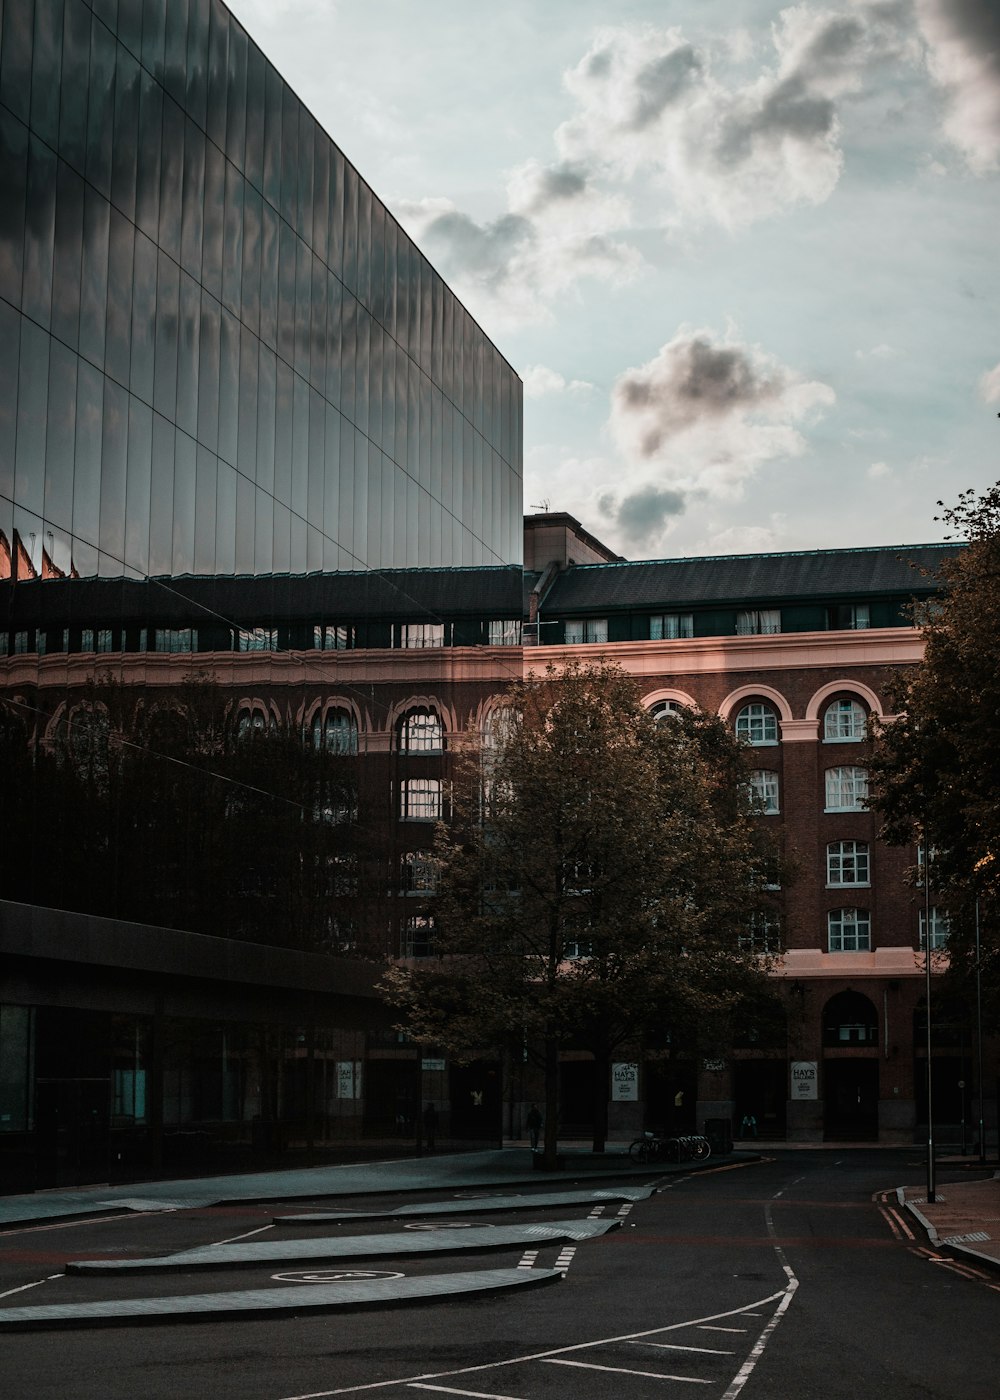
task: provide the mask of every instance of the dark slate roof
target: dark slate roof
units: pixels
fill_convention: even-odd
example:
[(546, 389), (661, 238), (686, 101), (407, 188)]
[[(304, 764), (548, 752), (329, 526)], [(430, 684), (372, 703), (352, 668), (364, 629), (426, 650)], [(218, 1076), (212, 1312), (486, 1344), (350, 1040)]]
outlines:
[(909, 597), (934, 591), (933, 577), (942, 561), (960, 550), (956, 544), (921, 544), (793, 553), (720, 556), (669, 560), (625, 562), (574, 566), (560, 573), (543, 601), (544, 613), (570, 616), (612, 609), (646, 609), (652, 607), (760, 604), (810, 600), (867, 599), (890, 596)]
[(360, 618), (382, 618), (400, 621), (471, 617), (518, 618), (522, 595), (522, 569), (518, 566), (501, 566), (328, 573), (285, 576), (180, 576), (142, 581), (98, 578), (33, 580), (5, 583), (0, 591), (0, 617), (10, 617), (10, 626), (23, 619), (37, 625), (56, 625), (68, 619), (87, 621), (108, 617), (124, 621), (190, 624), (203, 611), (242, 626), (285, 619), (348, 620)]

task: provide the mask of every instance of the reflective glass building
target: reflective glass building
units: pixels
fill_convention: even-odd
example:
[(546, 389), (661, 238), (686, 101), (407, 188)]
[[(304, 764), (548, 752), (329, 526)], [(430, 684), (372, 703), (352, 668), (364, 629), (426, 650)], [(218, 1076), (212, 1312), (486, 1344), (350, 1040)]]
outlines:
[(521, 385), (513, 370), (224, 5), (213, 0), (3, 0), (0, 39), (0, 577), (259, 575), (438, 566), (517, 564), (521, 557)]

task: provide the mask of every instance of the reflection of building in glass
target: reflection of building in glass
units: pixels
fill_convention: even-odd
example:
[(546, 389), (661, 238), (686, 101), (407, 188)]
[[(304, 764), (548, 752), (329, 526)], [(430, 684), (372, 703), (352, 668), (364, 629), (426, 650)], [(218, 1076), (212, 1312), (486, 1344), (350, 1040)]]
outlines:
[(194, 0), (190, 5), (38, 4), (13, 0), (4, 8), (0, 165), (0, 577), (269, 574), (345, 569), (512, 563), (521, 559), (521, 382), (436, 272), (222, 4)]

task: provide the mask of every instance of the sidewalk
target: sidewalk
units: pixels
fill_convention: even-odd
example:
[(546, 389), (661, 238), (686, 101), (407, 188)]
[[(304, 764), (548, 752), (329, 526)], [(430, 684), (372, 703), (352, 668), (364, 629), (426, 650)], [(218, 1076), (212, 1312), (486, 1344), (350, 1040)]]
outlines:
[(930, 1243), (962, 1257), (984, 1264), (993, 1269), (1000, 1269), (1000, 1171), (990, 1179), (968, 1182), (950, 1182), (936, 1188), (934, 1204), (927, 1202), (925, 1187), (899, 1187), (898, 1192), (900, 1201), (925, 1229)]

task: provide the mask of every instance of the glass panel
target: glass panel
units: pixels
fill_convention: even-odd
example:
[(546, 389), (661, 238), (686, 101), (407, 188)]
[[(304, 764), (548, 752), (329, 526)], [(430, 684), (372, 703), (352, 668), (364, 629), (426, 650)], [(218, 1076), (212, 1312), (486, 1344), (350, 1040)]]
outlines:
[(364, 564), (368, 564), (367, 550), (368, 534), (368, 454), (369, 444), (366, 437), (355, 429), (354, 466), (354, 548), (357, 554), (361, 556)]
[[(161, 251), (158, 258), (156, 305), (155, 372), (153, 404), (158, 412), (174, 420), (176, 412), (178, 345), (179, 294), (180, 268)], [(133, 344), (135, 356), (136, 339), (133, 335)], [(140, 303), (137, 295), (136, 306)], [(141, 394), (148, 400), (149, 395)], [(137, 268), (139, 262), (137, 248)]]
[(75, 432), (77, 381), (77, 356), (54, 340), (50, 348), (45, 461), (44, 511), (46, 519), (68, 530), (72, 520), (73, 463)]
[(396, 336), (396, 302), (397, 226), (391, 215), (386, 211), (384, 234), (385, 256), (385, 284), (384, 323), (390, 335)]
[(329, 184), (328, 255), (328, 264), (338, 277), (342, 279), (344, 228), (344, 197), (345, 163), (343, 155), (335, 146), (331, 145), (330, 178)]
[(100, 492), (100, 520), (99, 543), (101, 554), (99, 565), (100, 572), (117, 576), (122, 572), (124, 541), (128, 413), (128, 395), (125, 389), (106, 379), (104, 389), (104, 405)]
[(232, 575), (235, 571), (235, 558), (237, 487), (237, 475), (234, 469), (219, 461), (218, 467), (217, 519), (216, 536), (216, 571), (220, 574)]
[(79, 350), (82, 355), (100, 367), (104, 365), (106, 317), (108, 310), (108, 273), (110, 214), (110, 206), (102, 196), (90, 188), (85, 188), (83, 238), (80, 284), (80, 297)]
[(225, 147), (228, 158), (241, 170), (244, 164), (247, 121), (247, 80), (248, 46), (248, 39), (246, 33), (234, 18), (230, 16), (227, 101), (227, 122)]
[(357, 308), (357, 344), (355, 394), (355, 410), (354, 414), (356, 426), (363, 432), (368, 433), (369, 407), (369, 372), (371, 319), (367, 309), (359, 304)]
[(103, 376), (86, 362), (79, 362), (78, 370), (72, 513), (72, 528), (74, 537), (73, 564), (83, 577), (96, 574), (100, 514), (101, 458), (103, 431)]
[(177, 262), (180, 258), (184, 133), (185, 119), (182, 110), (167, 96), (163, 104), (161, 159), (159, 245)]
[(0, 299), (0, 497), (13, 500), (17, 406), (17, 383), (20, 347), (21, 316), (10, 306)]
[(276, 355), (267, 347), (260, 344), (258, 363), (257, 410), (256, 482), (263, 491), (271, 493), (274, 488), (276, 386)]
[(308, 362), (309, 383), (321, 393), (325, 389), (327, 366), (327, 286), (329, 275), (327, 268), (317, 255), (311, 255), (311, 285), (309, 301), (310, 328)]
[(339, 406), (341, 402), (341, 332), (343, 287), (339, 279), (331, 272), (327, 278), (327, 357), (325, 395), (331, 404)]
[(255, 493), (255, 516), (254, 569), (257, 574), (270, 574), (273, 570), (274, 546), (274, 522), (275, 502), (269, 494), (258, 488)]
[(186, 111), (199, 126), (204, 128), (207, 117), (207, 70), (209, 39), (209, 0), (189, 0), (186, 68)]
[(256, 476), (258, 389), (258, 351), (259, 343), (256, 336), (244, 326), (241, 330), (241, 351), (240, 362), (238, 438), (236, 463), (241, 473), (253, 480)]
[(155, 242), (160, 229), (160, 151), (163, 123), (163, 91), (144, 71), (139, 96), (139, 149), (143, 152), (136, 175), (135, 206), (135, 218), (144, 234)]
[(145, 576), (148, 568), (150, 524), (152, 432), (152, 411), (133, 397), (129, 405), (127, 479), (125, 505), (125, 559), (129, 568)]
[(276, 380), (275, 438), (274, 459), (274, 496), (287, 505), (291, 498), (292, 446), (293, 386), (292, 369), (279, 359), (276, 363), (277, 372)]
[(200, 446), (197, 451), (197, 490), (195, 514), (195, 548), (194, 569), (196, 573), (206, 575), (214, 573), (216, 558), (216, 523), (218, 462), (214, 454)]
[(87, 122), (87, 101), (91, 38), (91, 17), (84, 6), (70, 2), (65, 8), (62, 48), (62, 74), (59, 92), (60, 107), (58, 148), (62, 157), (82, 174), (86, 168)]
[(198, 389), (201, 305), (201, 290), (196, 281), (185, 272), (181, 272), (180, 277), (176, 411), (176, 425), (193, 437), (197, 436), (198, 424)]
[(340, 404), (342, 411), (352, 418), (355, 411), (357, 334), (356, 330), (358, 307), (356, 299), (345, 289), (341, 307), (340, 380)]
[(221, 315), (220, 351), (219, 362), (219, 414), (218, 455), (233, 465), (237, 463), (239, 350), (240, 328), (237, 319), (223, 307)]
[[(133, 280), (130, 376), (128, 381), (131, 391), (149, 403), (153, 402), (154, 374), (154, 341), (157, 275), (157, 250), (154, 244), (142, 234), (137, 231), (134, 262)], [(173, 406), (169, 414), (173, 417)]]
[(384, 324), (385, 314), (384, 241), (385, 209), (380, 201), (373, 195), (371, 199), (370, 227), (371, 231), (371, 246), (369, 262), (370, 293), (369, 306), (373, 317), (379, 324)]
[(218, 441), (219, 376), (221, 316), (221, 308), (218, 302), (206, 292), (202, 293), (201, 304), (200, 339), (198, 367), (198, 440), (212, 450), (216, 450)]
[(302, 239), (309, 243), (312, 237), (313, 179), (313, 167), (316, 124), (308, 110), (303, 106), (300, 111), (297, 145), (298, 174), (297, 181), (297, 206), (295, 224), (297, 231)]
[(59, 109), (63, 22), (63, 0), (35, 0), (34, 25), (34, 36), (32, 48), (31, 127), (51, 149), (58, 146)]
[(51, 309), (56, 196), (57, 159), (54, 153), (37, 138), (32, 135), (29, 139), (28, 173), (22, 300), (22, 310), (41, 326), (49, 327)]
[(312, 247), (317, 257), (326, 263), (329, 257), (329, 209), (331, 144), (325, 132), (316, 124), (314, 130), (313, 158), (314, 162), (311, 241)]
[(293, 513), (304, 518), (308, 507), (308, 456), (309, 434), (309, 388), (300, 377), (294, 376), (293, 386), (292, 473), (290, 503)]
[(164, 58), (166, 17), (165, 13), (167, 0), (142, 0), (143, 5), (141, 54), (143, 65), (162, 82), (164, 77)]
[(280, 503), (274, 502), (272, 570), (276, 573), (288, 573), (290, 568), (291, 550), (291, 517), (288, 508)]
[(314, 390), (309, 390), (309, 427), (307, 501), (307, 518), (311, 525), (321, 526), (323, 519), (323, 496), (325, 481), (325, 404), (321, 396)]
[(84, 183), (79, 174), (60, 160), (58, 170), (56, 202), (55, 247), (52, 312), (52, 333), (76, 350), (78, 342), (81, 283), (81, 267), (83, 232)]
[(371, 191), (367, 184), (358, 178), (357, 254), (357, 294), (359, 299), (366, 307), (370, 307), (371, 297), (371, 218), (372, 198)]
[(16, 464), (14, 497), (19, 505), (39, 516), (43, 513), (46, 418), (46, 411), (49, 371), (49, 336), (26, 319), (22, 323), (17, 410)]
[(202, 279), (204, 285), (217, 300), (221, 300), (225, 211), (225, 182), (226, 162), (221, 152), (210, 144), (206, 147), (205, 183), (205, 194), (203, 210)]
[(340, 549), (340, 568), (356, 568), (364, 562), (354, 556), (354, 453), (355, 437), (353, 427), (347, 419), (341, 416), (340, 423), (339, 480), (339, 511), (335, 531)]
[(243, 262), (243, 207), (244, 179), (232, 165), (226, 165), (225, 215), (222, 265), (223, 269), (223, 305), (236, 316), (240, 315)]
[(206, 163), (205, 134), (189, 119), (185, 120), (181, 254), (181, 265), (195, 277), (201, 275)]
[(249, 44), (247, 54), (247, 72), (245, 178), (259, 193), (263, 186), (265, 91), (265, 59), (256, 44)]
[(281, 221), (280, 230), (278, 281), (277, 349), (282, 358), (290, 365), (294, 363), (295, 302), (296, 284), (296, 251), (297, 239), (294, 231), (288, 223)]
[(91, 27), (91, 47), (86, 132), (86, 177), (106, 198), (111, 196), (112, 140), (114, 131), (116, 46), (113, 38), (102, 24), (94, 22)]
[(229, 35), (229, 12), (221, 0), (211, 0), (207, 89), (206, 129), (210, 141), (221, 151), (226, 147), (226, 127)]
[(326, 571), (338, 569), (339, 551), (337, 540), (339, 507), (340, 441), (340, 414), (328, 405), (326, 409), (326, 415), (323, 517), (324, 549), (323, 566)]
[(0, 49), (0, 80), (4, 93), (4, 101), (19, 119), (27, 125), (30, 116), (33, 15), (32, 0), (5, 0), (2, 16), (2, 45)]
[(173, 524), (172, 573), (177, 574), (194, 572), (194, 538), (196, 483), (196, 443), (183, 433), (177, 433), (175, 439), (174, 464), (174, 478), (175, 482)]
[(280, 206), (281, 180), (281, 159), (282, 83), (279, 75), (271, 64), (267, 62), (265, 76), (265, 107), (263, 181), (263, 195), (276, 211)]
[(307, 380), (309, 376), (309, 351), (311, 312), (310, 304), (312, 285), (312, 254), (305, 242), (297, 236), (296, 243), (295, 339), (294, 348), (294, 366), (298, 374)]
[(260, 319), (262, 210), (263, 202), (259, 193), (249, 185), (244, 187), (244, 202), (242, 282), (241, 302), (242, 306), (242, 319), (255, 334), (259, 333)]
[(282, 83), (282, 111), (280, 199), (279, 207), (282, 216), (294, 230), (297, 226), (298, 152), (298, 140), (300, 104), (296, 95), (289, 85)]
[(175, 434), (173, 425), (159, 415), (153, 414), (149, 560), (149, 573), (154, 576), (170, 574), (172, 565), (174, 470), (174, 446)]
[(343, 255), (343, 282), (349, 290), (357, 294), (357, 247), (358, 225), (358, 175), (350, 164), (345, 162), (344, 169)]
[(27, 187), (27, 160), (28, 130), (0, 107), (0, 187), (4, 192), (4, 198), (0, 200), (0, 296), (13, 305), (21, 305), (24, 242), (25, 203)]
[(139, 112), (140, 69), (134, 58), (124, 50), (118, 48), (116, 64), (114, 125), (112, 160), (111, 197), (113, 204), (132, 220), (135, 216), (136, 171), (137, 155), (136, 134)]
[(279, 235), (280, 221), (276, 212), (269, 204), (264, 203), (262, 209), (262, 231), (260, 297), (260, 336), (263, 342), (272, 348), (276, 348), (277, 338)]
[(185, 84), (184, 77), (187, 58), (186, 47), (188, 16), (188, 0), (169, 0), (165, 10), (165, 31), (163, 85), (176, 102), (182, 106), (185, 99)]

